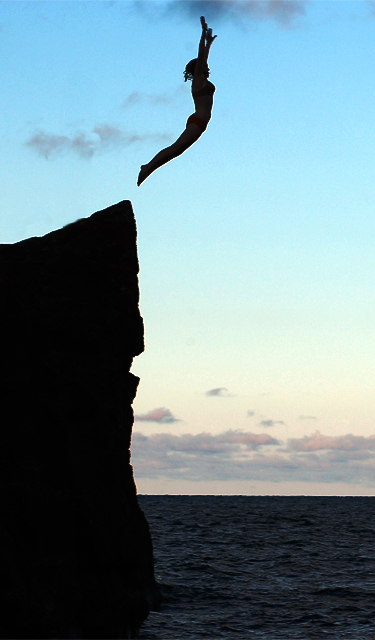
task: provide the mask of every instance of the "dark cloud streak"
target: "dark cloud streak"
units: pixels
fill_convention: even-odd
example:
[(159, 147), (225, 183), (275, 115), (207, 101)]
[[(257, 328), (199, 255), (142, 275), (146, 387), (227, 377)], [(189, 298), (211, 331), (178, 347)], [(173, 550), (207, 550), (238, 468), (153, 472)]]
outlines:
[(214, 388), (205, 392), (205, 395), (211, 397), (234, 397), (229, 393), (227, 388), (223, 387), (218, 387), (220, 388)]
[(264, 427), (269, 428), (279, 424), (283, 425), (285, 424), (284, 422), (280, 420), (276, 421), (271, 419), (264, 419), (266, 420), (261, 420), (259, 424), (260, 427)]
[[(200, 16), (204, 15), (209, 23), (213, 20), (217, 24), (225, 20), (231, 20), (242, 25), (248, 22), (271, 20), (284, 27), (290, 27), (296, 19), (305, 15), (307, 0), (181, 0), (171, 0), (165, 3), (153, 2), (152, 15), (167, 16), (186, 16), (191, 19), (198, 20)], [(151, 4), (136, 0), (134, 4), (145, 14), (149, 13)]]

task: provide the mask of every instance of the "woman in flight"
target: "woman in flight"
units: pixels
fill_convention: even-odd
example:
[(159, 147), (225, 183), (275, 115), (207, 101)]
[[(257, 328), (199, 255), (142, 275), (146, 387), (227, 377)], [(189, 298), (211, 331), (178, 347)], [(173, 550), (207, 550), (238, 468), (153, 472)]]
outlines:
[(184, 74), (185, 82), (192, 79), (192, 95), (195, 106), (195, 113), (190, 116), (187, 121), (185, 130), (177, 140), (170, 146), (160, 151), (147, 165), (142, 165), (138, 178), (137, 185), (140, 186), (143, 181), (153, 172), (161, 166), (180, 155), (191, 146), (195, 143), (205, 130), (210, 119), (213, 103), (213, 95), (215, 91), (215, 86), (208, 80), (210, 71), (208, 67), (208, 58), (211, 45), (213, 41), (217, 36), (212, 36), (212, 29), (208, 29), (207, 25), (203, 16), (201, 18), (202, 32), (198, 52), (198, 57), (190, 61), (186, 66)]

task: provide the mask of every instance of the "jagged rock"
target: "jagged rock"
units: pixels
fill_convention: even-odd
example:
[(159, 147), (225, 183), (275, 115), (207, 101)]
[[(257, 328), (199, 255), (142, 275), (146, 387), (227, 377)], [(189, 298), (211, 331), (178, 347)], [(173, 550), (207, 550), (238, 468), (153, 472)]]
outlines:
[(144, 350), (143, 322), (139, 312), (138, 265), (135, 222), (130, 201), (125, 201), (41, 237), (35, 237), (10, 245), (0, 245), (1, 344), (0, 505), (0, 595), (1, 599), (0, 632), (2, 638), (133, 638), (149, 611), (158, 602), (159, 593), (154, 579), (152, 545), (147, 520), (138, 505), (129, 452), (133, 419), (132, 405), (139, 379), (129, 372), (134, 357)]

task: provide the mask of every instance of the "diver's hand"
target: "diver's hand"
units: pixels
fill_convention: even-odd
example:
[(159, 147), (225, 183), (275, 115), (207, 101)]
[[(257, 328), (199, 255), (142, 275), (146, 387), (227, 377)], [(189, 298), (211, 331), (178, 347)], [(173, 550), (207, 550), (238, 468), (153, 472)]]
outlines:
[(212, 30), (211, 28), (207, 30), (206, 35), (206, 41), (209, 46), (211, 46), (212, 43), (217, 36), (218, 35), (212, 36)]
[(202, 29), (205, 32), (207, 32), (208, 26), (206, 22), (205, 23), (205, 19), (204, 16), (201, 16), (200, 21), (201, 21)]

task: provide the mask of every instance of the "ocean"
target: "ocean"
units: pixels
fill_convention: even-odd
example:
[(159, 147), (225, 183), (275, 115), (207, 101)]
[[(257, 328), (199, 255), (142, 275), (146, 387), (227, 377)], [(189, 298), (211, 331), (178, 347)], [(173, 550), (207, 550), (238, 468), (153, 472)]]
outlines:
[(237, 639), (304, 639), (341, 638), (347, 640), (375, 639), (375, 497), (183, 496), (162, 496), (138, 495), (139, 503), (148, 520), (153, 540), (156, 578), (164, 598), (159, 610), (151, 613), (142, 626), (139, 638), (151, 640), (216, 638)]

